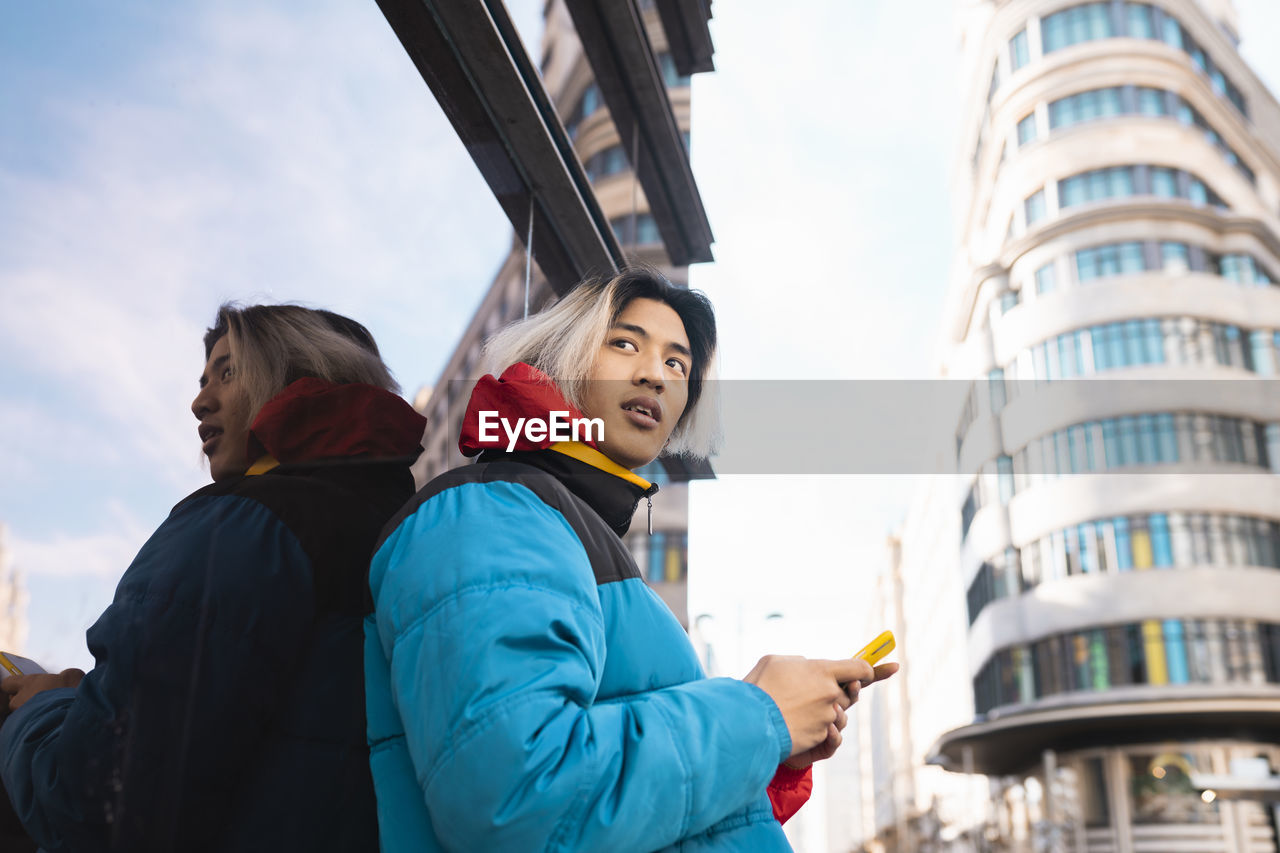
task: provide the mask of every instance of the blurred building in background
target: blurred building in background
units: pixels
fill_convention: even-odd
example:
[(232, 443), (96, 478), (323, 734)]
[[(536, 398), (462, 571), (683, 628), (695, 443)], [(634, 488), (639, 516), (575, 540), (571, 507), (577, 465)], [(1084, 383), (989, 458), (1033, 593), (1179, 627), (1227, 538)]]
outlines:
[(862, 757), (873, 784), (864, 787), (865, 850), (1274, 851), (1276, 812), (1263, 800), (1280, 763), (1280, 396), (1272, 390), (1280, 358), (1280, 107), (1237, 52), (1237, 24), (1230, 0), (1071, 2), (1067, 0), (968, 0), (961, 4), (971, 90), (956, 190), (960, 241), (943, 328), (944, 375), (974, 382), (956, 431), (957, 478), (939, 478), (914, 502), (881, 591), (880, 614), (899, 631), (905, 678), (860, 709)]
[(28, 595), (20, 572), (13, 567), (11, 556), (7, 544), (7, 526), (0, 523), (0, 649), (19, 653), (23, 651), (27, 635), (27, 611)]
[[(622, 3), (600, 10), (585, 0), (550, 0), (545, 7), (539, 78), (554, 114), (542, 116), (552, 136), (571, 146), (577, 161), (565, 163), (569, 171), (580, 170), (588, 183), (582, 188), (588, 208), (597, 207), (621, 253), (614, 261), (652, 264), (677, 284), (687, 286), (689, 261), (709, 260), (710, 231), (688, 166), (687, 151), (690, 139), (690, 72), (711, 70), (711, 47), (706, 27), (708, 15), (699, 5), (650, 0)], [(538, 251), (556, 211), (534, 220), (532, 261), (525, 253), (526, 230), (518, 226), (509, 251), (435, 385), (419, 391), (414, 406), (429, 419), (424, 451), (414, 469), (419, 484), (466, 461), (456, 449), (461, 419), (479, 369), (482, 343), (499, 328), (547, 306), (573, 283), (572, 279), (553, 280), (543, 273)], [(647, 579), (687, 628), (688, 481), (713, 475), (708, 464), (664, 456), (637, 473), (661, 486), (652, 504), (653, 535), (648, 534), (647, 505), (642, 503), (626, 541)], [(629, 45), (608, 41), (603, 33), (611, 26), (623, 29), (631, 9), (644, 32)], [(667, 130), (676, 141), (681, 168), (669, 167), (653, 140)], [(642, 177), (647, 173), (663, 184), (683, 189), (663, 193), (662, 204), (652, 204)], [(644, 79), (646, 67), (656, 73), (663, 93), (644, 92), (627, 75)], [(616, 120), (607, 95), (626, 104), (625, 120)], [(398, 26), (402, 40), (413, 37), (409, 26)], [(677, 30), (677, 38), (668, 38), (667, 27)], [(547, 205), (555, 201), (544, 191)]]

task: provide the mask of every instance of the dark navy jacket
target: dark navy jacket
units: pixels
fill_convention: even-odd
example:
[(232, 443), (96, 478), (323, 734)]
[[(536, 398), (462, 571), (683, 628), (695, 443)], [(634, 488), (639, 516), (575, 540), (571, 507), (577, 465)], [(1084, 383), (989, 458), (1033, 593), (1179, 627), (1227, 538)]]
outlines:
[(357, 851), (378, 849), (376, 818), (364, 733), (361, 627), (368, 557), (381, 527), (413, 490), (407, 464), (416, 452), (424, 421), (400, 398), (375, 388), (300, 380), (267, 405), (254, 426), (254, 437), (282, 463), (265, 473), (216, 482), (183, 500), (143, 547), (119, 583), (113, 603), (86, 635), (97, 664), (77, 688), (41, 692), (0, 726), (0, 772), (17, 814), (32, 837), (48, 851)]

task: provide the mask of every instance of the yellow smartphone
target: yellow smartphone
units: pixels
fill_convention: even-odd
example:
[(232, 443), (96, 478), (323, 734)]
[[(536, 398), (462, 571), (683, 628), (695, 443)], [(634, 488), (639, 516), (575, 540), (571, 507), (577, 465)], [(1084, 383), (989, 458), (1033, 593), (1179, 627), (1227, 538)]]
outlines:
[(872, 642), (856, 653), (853, 657), (857, 659), (862, 659), (874, 666), (897, 647), (893, 632), (886, 630), (876, 637)]
[(45, 671), (41, 666), (30, 659), (13, 654), (0, 651), (0, 679), (13, 675), (44, 673)]

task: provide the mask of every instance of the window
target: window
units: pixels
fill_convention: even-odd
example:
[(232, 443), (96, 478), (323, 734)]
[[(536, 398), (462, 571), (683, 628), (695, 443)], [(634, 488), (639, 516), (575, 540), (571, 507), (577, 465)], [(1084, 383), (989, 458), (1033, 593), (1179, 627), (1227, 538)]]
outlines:
[(1049, 263), (1039, 268), (1035, 273), (1036, 290), (1037, 294), (1042, 294), (1050, 292), (1055, 289), (1055, 272), (1053, 264)]
[(990, 410), (992, 414), (997, 414), (1003, 409), (1007, 402), (1003, 369), (995, 368), (988, 373), (988, 386), (990, 401)]
[(1129, 770), (1132, 818), (1134, 825), (1172, 824), (1220, 824), (1218, 801), (1205, 802), (1191, 783), (1191, 774), (1209, 772), (1210, 766), (1193, 753), (1183, 752), (1165, 752), (1156, 754), (1149, 752), (1130, 756)]
[(1019, 146), (1025, 145), (1036, 138), (1036, 126), (1034, 113), (1028, 115), (1018, 122), (1017, 127), (1017, 136)]
[(1085, 249), (1075, 252), (1077, 279), (1080, 283), (1086, 283), (1099, 278), (1138, 273), (1145, 270), (1145, 259), (1142, 242), (1130, 241)]
[(1210, 268), (1223, 277), (1244, 285), (1252, 286), (1254, 285), (1263, 286), (1275, 283), (1275, 280), (1255, 258), (1247, 254), (1229, 253), (1212, 258)]
[(1262, 330), (1248, 333), (1248, 355), (1250, 368), (1256, 373), (1263, 376), (1276, 376), (1280, 367), (1280, 331)]
[(1124, 197), (1133, 195), (1133, 171), (1131, 167), (1111, 167), (1078, 174), (1059, 181), (1059, 203), (1061, 208), (1117, 197)]
[(630, 165), (623, 149), (616, 145), (605, 149), (590, 157), (584, 165), (588, 179), (594, 182), (604, 177), (610, 176), (628, 170)]
[(1190, 269), (1190, 259), (1189, 248), (1187, 244), (1172, 242), (1162, 242), (1160, 246), (1161, 258), (1161, 270), (1170, 273), (1187, 273)]
[(1131, 38), (1156, 39), (1156, 25), (1152, 6), (1141, 3), (1126, 3), (1126, 18), (1127, 30), (1126, 35)]
[(1150, 171), (1151, 193), (1157, 196), (1165, 198), (1175, 198), (1179, 197), (1177, 174), (1176, 170), (1160, 167), (1153, 167)]
[(1015, 72), (1029, 63), (1029, 50), (1027, 34), (1025, 28), (1016, 34), (1010, 41), (1009, 45), (1010, 55), (1011, 69)]
[(1042, 20), (1043, 49), (1045, 54), (1082, 42), (1110, 37), (1114, 35), (1108, 2), (1093, 2), (1070, 8), (1048, 16)]
[(1116, 87), (1086, 91), (1051, 102), (1049, 106), (1050, 126), (1051, 130), (1123, 114), (1121, 89)]
[(664, 83), (670, 88), (690, 86), (690, 77), (678, 73), (674, 59), (670, 54), (665, 52), (658, 55), (659, 66)]
[(653, 583), (661, 582), (664, 578), (666, 545), (667, 541), (667, 534), (662, 532), (656, 532), (647, 539), (648, 555), (648, 582)]
[(997, 468), (999, 499), (1002, 505), (1007, 504), (1014, 494), (1014, 486), (1012, 460), (1010, 456), (1000, 456), (997, 460)]
[(1043, 219), (1047, 214), (1047, 210), (1045, 197), (1043, 189), (1038, 191), (1025, 201), (1026, 221), (1028, 228)]
[(619, 242), (625, 245), (641, 245), (661, 242), (661, 238), (657, 228), (656, 222), (651, 214), (644, 213), (634, 217), (634, 232), (633, 228), (633, 217), (629, 215), (618, 217), (609, 222)]
[(1148, 117), (1167, 117), (1171, 115), (1169, 100), (1166, 96), (1166, 92), (1162, 90), (1144, 87), (1139, 87), (1137, 91), (1137, 109), (1139, 114)]

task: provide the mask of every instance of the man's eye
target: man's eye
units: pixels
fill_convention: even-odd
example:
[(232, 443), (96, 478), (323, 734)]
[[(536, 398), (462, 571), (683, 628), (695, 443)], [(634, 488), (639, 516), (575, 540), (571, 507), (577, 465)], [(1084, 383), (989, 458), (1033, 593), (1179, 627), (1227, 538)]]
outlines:
[(678, 359), (671, 359), (666, 363), (682, 375), (685, 375), (687, 371), (686, 365)]
[(630, 351), (638, 351), (636, 345), (631, 341), (624, 339), (619, 339), (612, 342), (611, 345), (617, 348)]
[(225, 366), (220, 376), (220, 381), (227, 382), (234, 378), (235, 374), (234, 368), (230, 366)]

